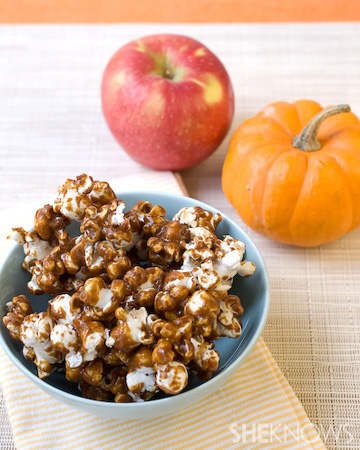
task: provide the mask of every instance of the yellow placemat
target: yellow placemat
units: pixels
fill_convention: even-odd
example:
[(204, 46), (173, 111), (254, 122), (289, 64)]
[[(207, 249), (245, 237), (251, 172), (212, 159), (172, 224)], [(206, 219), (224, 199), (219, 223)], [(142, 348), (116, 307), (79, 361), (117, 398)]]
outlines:
[[(144, 448), (159, 449), (182, 449), (186, 447), (193, 449), (298, 449), (302, 450), (321, 449), (325, 447), (298, 400), (270, 353), (264, 342), (261, 338), (253, 351), (241, 367), (220, 390), (195, 405), (175, 415), (143, 421), (125, 421), (105, 419), (88, 415), (57, 402), (35, 386), (14, 366), (0, 348), (0, 378), (15, 439), (18, 450), (73, 449), (140, 449)], [(176, 193), (185, 193), (173, 174), (164, 172), (126, 177), (110, 183), (115, 190), (138, 189), (159, 190)], [(4, 255), (8, 244), (1, 240), (0, 257)], [(9, 223), (7, 219), (1, 224), (0, 231), (3, 236)], [(14, 222), (18, 225), (15, 215), (7, 214)], [(24, 219), (24, 208), (21, 215)]]

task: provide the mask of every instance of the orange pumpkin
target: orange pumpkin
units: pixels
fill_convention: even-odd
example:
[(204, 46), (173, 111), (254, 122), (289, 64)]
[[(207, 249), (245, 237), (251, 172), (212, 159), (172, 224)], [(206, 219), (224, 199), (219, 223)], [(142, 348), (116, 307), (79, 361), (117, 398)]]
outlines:
[(307, 247), (316, 246), (336, 239), (360, 225), (360, 122), (347, 105), (334, 106), (324, 109), (315, 101), (303, 100), (294, 103), (278, 102), (266, 106), (258, 115), (243, 122), (236, 131), (230, 143), (229, 150), (223, 167), (222, 184), (224, 193), (245, 223), (258, 232), (279, 242)]

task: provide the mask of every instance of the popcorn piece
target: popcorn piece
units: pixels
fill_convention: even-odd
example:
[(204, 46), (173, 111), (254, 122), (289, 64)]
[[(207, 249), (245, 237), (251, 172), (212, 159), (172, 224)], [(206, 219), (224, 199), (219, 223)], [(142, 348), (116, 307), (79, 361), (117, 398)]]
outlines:
[(158, 319), (152, 323), (152, 328), (151, 328), (153, 332), (157, 337), (161, 337), (165, 338), (170, 342), (175, 342), (179, 341), (181, 337), (181, 333), (178, 329), (174, 322), (167, 321), (160, 319)]
[(113, 210), (109, 220), (111, 225), (117, 226), (121, 224), (125, 219), (124, 213), (125, 205), (126, 207), (125, 202), (121, 201), (116, 203), (116, 208)]
[(213, 246), (215, 241), (217, 241), (217, 236), (206, 228), (204, 227), (197, 227), (195, 228), (190, 228), (191, 241), (187, 244), (186, 248), (189, 249), (193, 248), (198, 249), (207, 249), (205, 248), (211, 249)]
[(52, 344), (54, 348), (60, 352), (68, 358), (77, 353), (80, 345), (80, 342), (76, 332), (72, 325), (63, 323), (57, 323), (53, 328), (50, 335), (50, 339)]
[(158, 365), (170, 363), (175, 357), (175, 351), (177, 355), (176, 358), (180, 360), (183, 364), (187, 365), (193, 357), (194, 348), (190, 340), (192, 335), (193, 327), (193, 319), (189, 316), (183, 316), (169, 322), (159, 319), (152, 324), (152, 331), (159, 339), (157, 344), (154, 349), (152, 358), (154, 363)]
[(108, 212), (110, 205), (103, 205), (99, 210), (93, 205), (86, 207), (84, 214), (84, 217), (82, 221), (80, 226), (80, 230), (83, 235), (79, 237), (79, 239), (83, 238), (84, 241), (91, 242), (95, 243), (104, 239), (103, 230), (103, 223)]
[(187, 225), (191, 228), (203, 227), (207, 229), (212, 232), (215, 232), (218, 225), (222, 219), (221, 215), (216, 213), (215, 215), (209, 211), (204, 210), (199, 207), (185, 207), (180, 209), (178, 213), (174, 216), (173, 220), (178, 220), (179, 222)]
[(176, 270), (167, 272), (164, 278), (162, 289), (155, 298), (154, 306), (156, 313), (162, 315), (169, 320), (174, 320), (183, 314), (185, 303), (195, 291), (197, 287), (196, 278), (189, 272)]
[(211, 342), (206, 342), (201, 336), (196, 338), (191, 338), (191, 342), (194, 348), (193, 360), (199, 368), (203, 371), (208, 371), (213, 372), (217, 370), (219, 363), (219, 353), (214, 350), (214, 344)]
[(84, 365), (83, 355), (79, 350), (75, 353), (71, 352), (67, 354), (65, 360), (66, 378), (70, 381), (78, 382), (82, 379), (81, 377), (81, 373), (83, 369)]
[(216, 271), (213, 269), (213, 265), (211, 261), (206, 261), (199, 267), (195, 267), (192, 271), (193, 275), (195, 275), (197, 279), (199, 285), (201, 289), (208, 290), (216, 289), (216, 288), (220, 283), (220, 278)]
[(249, 261), (246, 260), (244, 261), (245, 260), (241, 261), (240, 269), (237, 272), (238, 275), (244, 278), (247, 277), (248, 277), (254, 274), (256, 270), (256, 268), (255, 264)]
[(189, 272), (177, 270), (167, 272), (165, 276), (163, 281), (162, 290), (167, 291), (171, 291), (172, 288), (181, 286), (186, 288), (189, 293), (193, 293), (196, 288), (196, 278)]
[(187, 316), (182, 316), (173, 321), (172, 324), (177, 328), (181, 335), (182, 340), (183, 339), (190, 339), (192, 335), (193, 327), (193, 320), (191, 317)]
[(152, 206), (149, 202), (137, 202), (131, 210), (137, 213), (139, 218), (143, 220), (143, 232), (146, 238), (157, 235), (161, 230), (163, 226), (170, 222), (165, 218), (166, 212), (164, 208), (159, 205)]
[(94, 182), (91, 176), (83, 174), (74, 180), (68, 179), (58, 188), (56, 197), (53, 206), (54, 212), (63, 214), (66, 217), (81, 222), (84, 217), (86, 208), (93, 205), (99, 207), (116, 198), (116, 196), (107, 183), (103, 182)]
[(149, 249), (149, 260), (158, 265), (163, 266), (169, 266), (174, 263), (180, 262), (187, 243), (190, 239), (190, 234), (187, 226), (177, 221), (171, 221), (160, 227), (155, 236), (149, 238), (147, 242)]
[(220, 302), (220, 312), (214, 325), (214, 329), (216, 337), (222, 336), (226, 336), (234, 339), (238, 338), (241, 334), (242, 330), (241, 324), (236, 316), (243, 314), (243, 309), (241, 305), (239, 297), (234, 295), (230, 295)]
[(35, 295), (40, 295), (46, 292), (50, 294), (58, 294), (66, 290), (60, 280), (60, 276), (46, 271), (43, 266), (42, 261), (36, 261), (35, 265), (32, 270), (32, 277), (30, 281), (27, 285), (30, 292)]
[(66, 270), (62, 260), (62, 251), (59, 245), (51, 250), (47, 256), (40, 261), (36, 261), (35, 265), (32, 270), (33, 276), (30, 285), (28, 283), (28, 287), (33, 294), (41, 294), (45, 292), (51, 294), (58, 294), (73, 290), (73, 287), (67, 279)]
[(158, 389), (155, 379), (156, 372), (153, 367), (152, 362), (152, 352), (150, 348), (142, 346), (130, 358), (128, 364), (128, 372), (126, 376), (126, 382), (129, 390), (138, 397), (145, 398), (147, 401)]
[(93, 242), (82, 236), (77, 240), (71, 250), (65, 253), (62, 257), (67, 272), (71, 274), (75, 274), (76, 277), (84, 279), (106, 273), (110, 279), (121, 278), (131, 266), (131, 262), (122, 249), (115, 249), (111, 242), (105, 241)]
[[(111, 330), (107, 328), (106, 330), (105, 328), (105, 345), (111, 349), (114, 345), (115, 341), (113, 337), (110, 336), (110, 334)], [(103, 355), (103, 359), (104, 357), (108, 357), (109, 353), (105, 354), (107, 355)], [(111, 362), (112, 358), (110, 355), (110, 360)], [(114, 365), (110, 363), (112, 362), (107, 363), (112, 365)], [(117, 360), (119, 361), (118, 357)]]
[(123, 366), (120, 366), (113, 369), (109, 372), (104, 374), (101, 387), (105, 390), (110, 392), (115, 395), (114, 401), (118, 403), (127, 403), (135, 401), (133, 398), (133, 394), (129, 392), (127, 387), (126, 380), (127, 369)]
[(44, 292), (39, 286), (37, 283), (36, 274), (36, 270), (40, 275), (42, 266), (41, 264), (37, 267), (35, 266), (33, 272), (34, 270), (34, 272), (31, 279), (27, 284), (28, 289), (32, 294), (36, 295), (40, 295), (44, 293)]
[(95, 277), (87, 280), (84, 285), (80, 290), (79, 299), (86, 305), (93, 306), (96, 314), (101, 316), (109, 314), (114, 312), (124, 298), (125, 290), (125, 283), (121, 280), (114, 280), (108, 288), (103, 279), (99, 277)]
[(142, 238), (141, 222), (136, 214), (123, 212), (125, 208), (125, 203), (121, 200), (116, 199), (110, 204), (103, 205), (98, 212), (95, 207), (88, 207), (85, 212), (85, 217), (81, 225), (80, 229), (89, 240), (95, 242), (104, 238), (113, 244), (116, 249), (122, 249), (127, 252)]
[(84, 352), (83, 355), (83, 360), (86, 361), (91, 361), (96, 358), (98, 352), (102, 345), (104, 344), (103, 335), (100, 331), (95, 331), (91, 333), (89, 333), (86, 337), (86, 339), (82, 339), (82, 348)]
[(184, 306), (186, 302), (190, 295), (188, 289), (184, 286), (175, 286), (170, 289), (171, 292), (161, 291), (157, 294), (155, 298), (154, 305), (155, 313), (163, 316), (169, 320), (173, 320), (183, 313)]
[(153, 267), (145, 269), (146, 281), (137, 287), (137, 291), (134, 296), (134, 298), (140, 306), (145, 306), (149, 307), (153, 306), (154, 299), (162, 283), (164, 272), (160, 268), (156, 267)]
[(83, 218), (87, 207), (91, 205), (91, 201), (87, 195), (90, 191), (92, 189), (93, 183), (92, 177), (82, 175), (75, 180), (68, 179), (58, 188), (56, 197), (53, 206), (55, 212), (61, 213), (66, 217), (80, 222)]
[(141, 344), (145, 345), (149, 345), (154, 342), (154, 337), (150, 334), (151, 320), (146, 309), (142, 306), (139, 310), (133, 309), (128, 312), (123, 309), (124, 308), (118, 307), (115, 313), (118, 323), (111, 331), (110, 335), (114, 340), (114, 347), (125, 352), (130, 352)]
[(17, 242), (22, 245), (23, 245), (23, 249), (26, 256), (22, 265), (25, 270), (32, 273), (32, 269), (34, 265), (37, 260), (42, 260), (50, 252), (51, 248), (49, 241), (41, 239), (41, 238), (36, 231), (26, 232), (23, 228), (19, 227), (17, 228), (13, 228), (11, 237)]
[(135, 394), (139, 396), (145, 392), (148, 393), (153, 393), (157, 390), (157, 386), (155, 380), (155, 372), (152, 367), (143, 366), (139, 368), (134, 370), (129, 369), (126, 377), (126, 381), (130, 391)]
[(34, 224), (34, 230), (43, 240), (50, 241), (54, 240), (61, 245), (65, 245), (69, 240), (69, 235), (65, 228), (71, 223), (71, 220), (60, 213), (55, 213), (51, 205), (48, 204), (43, 207), (37, 210), (35, 215)]
[[(89, 197), (93, 205), (99, 208), (103, 205), (109, 204), (114, 200), (116, 200), (116, 195), (107, 182), (99, 181), (94, 181), (92, 189), (89, 193)], [(87, 175), (84, 176), (87, 177)]]
[(31, 314), (25, 317), (20, 327), (20, 339), (24, 346), (23, 353), (25, 357), (31, 361), (34, 361), (38, 369), (38, 374), (41, 379), (49, 375), (54, 369), (54, 364), (62, 361), (62, 357), (60, 352), (54, 348), (50, 339), (51, 332), (53, 328), (53, 322), (51, 316), (45, 312)]
[(71, 296), (67, 294), (61, 294), (49, 301), (50, 313), (54, 320), (60, 324), (72, 324), (75, 317), (82, 311), (81, 304), (78, 299), (78, 293)]
[(132, 395), (131, 391), (126, 392), (128, 393), (120, 393), (115, 396), (114, 401), (114, 402), (119, 403), (124, 403), (139, 402), (144, 400), (140, 399), (133, 394)]
[(180, 270), (190, 272), (192, 273), (193, 270), (201, 267), (202, 263), (214, 260), (215, 258), (215, 253), (211, 250), (206, 247), (198, 248), (190, 248), (184, 252), (182, 257), (183, 259), (183, 263)]
[(128, 355), (125, 353), (113, 348), (113, 343), (110, 345), (108, 345), (108, 337), (105, 342), (106, 347), (100, 352), (99, 351), (99, 356), (106, 365), (115, 367), (120, 366), (124, 363), (128, 361)]
[(174, 320), (172, 323), (179, 331), (181, 336), (179, 340), (172, 345), (177, 354), (177, 359), (181, 361), (184, 365), (188, 365), (193, 356), (194, 350), (193, 346), (191, 342), (191, 338), (193, 330), (193, 319), (188, 316), (183, 316)]
[(3, 317), (3, 322), (5, 326), (9, 331), (12, 338), (16, 340), (20, 340), (20, 327), (23, 322), (25, 317), (32, 314), (32, 309), (28, 299), (25, 295), (20, 295), (15, 297), (14, 297), (12, 301), (7, 303), (6, 306), (8, 312), (6, 316)]
[(51, 249), (51, 250), (42, 260), (42, 266), (45, 272), (57, 276), (63, 275), (66, 271), (65, 267), (62, 260), (62, 251), (59, 245)]
[(211, 334), (214, 321), (215, 321), (219, 310), (217, 303), (211, 295), (207, 291), (203, 290), (199, 290), (194, 293), (187, 302), (184, 309), (184, 313), (194, 318), (194, 327), (195, 331), (205, 337), (207, 337)]
[(80, 359), (80, 354), (84, 362), (88, 361), (92, 361), (98, 356), (99, 352), (103, 349), (105, 342), (105, 329), (104, 325), (100, 322), (95, 320), (84, 320), (83, 314), (79, 314), (73, 321), (73, 325), (78, 334), (80, 338), (81, 346), (78, 357), (76, 358)]
[(127, 257), (124, 251), (120, 249), (117, 251), (117, 255), (107, 264), (106, 268), (106, 272), (110, 280), (114, 280), (118, 278), (122, 278), (127, 271), (130, 270), (132, 264), (130, 258)]
[(28, 285), (29, 290), (36, 295), (42, 294), (45, 292), (51, 294), (59, 294), (73, 290), (75, 286), (79, 286), (75, 279), (73, 281), (67, 273), (63, 261), (63, 257), (62, 250), (58, 244), (41, 260), (37, 260), (31, 269), (32, 274), (32, 278)]
[(226, 236), (223, 241), (219, 241), (220, 244), (215, 252), (216, 256), (216, 259), (214, 263), (214, 269), (220, 278), (223, 287), (229, 289), (231, 286), (233, 277), (238, 274), (244, 277), (251, 276), (255, 271), (255, 265), (249, 262), (243, 261), (243, 259), (245, 248), (245, 244), (238, 240), (234, 239), (230, 236)]
[(159, 366), (156, 375), (156, 382), (159, 388), (166, 393), (173, 395), (180, 393), (186, 386), (188, 382), (188, 375), (186, 367), (182, 363), (175, 361), (173, 361), (165, 365)]
[(87, 383), (92, 386), (101, 386), (103, 377), (103, 373), (104, 369), (102, 361), (98, 359), (95, 360), (90, 362), (84, 367), (81, 374), (83, 379), (86, 383)]
[(227, 236), (222, 240), (203, 237), (199, 240), (194, 240), (189, 243), (186, 250), (183, 255), (183, 264), (180, 270), (190, 271), (197, 279), (198, 284), (202, 289), (209, 290), (215, 289), (227, 291), (231, 288), (233, 279), (236, 274), (245, 277), (252, 275), (256, 269), (254, 264), (243, 259), (245, 248), (245, 243)]
[(110, 398), (110, 393), (107, 391), (98, 386), (92, 386), (90, 385), (84, 381), (82, 381), (79, 386), (83, 397), (86, 398), (99, 401), (108, 401)]
[(135, 266), (125, 274), (123, 280), (127, 286), (131, 293), (133, 305), (151, 307), (154, 303), (154, 299), (162, 283), (163, 275), (163, 271), (157, 267), (153, 267), (145, 269), (139, 266)]
[(173, 361), (175, 354), (172, 348), (172, 343), (169, 341), (165, 339), (161, 338), (162, 339), (159, 339), (153, 351), (152, 356), (152, 360), (156, 368), (167, 364)]
[(103, 374), (102, 382), (101, 387), (106, 390), (111, 392), (115, 395), (119, 393), (127, 393), (127, 389), (126, 380), (127, 369), (124, 365), (118, 364), (118, 366)]

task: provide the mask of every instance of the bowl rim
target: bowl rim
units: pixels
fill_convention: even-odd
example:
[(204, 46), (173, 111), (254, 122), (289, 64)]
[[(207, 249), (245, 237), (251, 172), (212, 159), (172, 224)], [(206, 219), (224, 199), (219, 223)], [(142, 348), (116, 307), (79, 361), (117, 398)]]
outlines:
[[(236, 359), (213, 378), (189, 390), (176, 395), (163, 398), (146, 401), (130, 403), (120, 403), (101, 401), (80, 397), (53, 386), (40, 378), (28, 370), (13, 354), (0, 332), (0, 344), (11, 361), (27, 377), (46, 392), (47, 391), (56, 397), (64, 397), (71, 403), (75, 402), (80, 404), (84, 407), (105, 407), (111, 410), (135, 410), (141, 408), (153, 409), (154, 405), (157, 407), (165, 406), (173, 403), (181, 399), (183, 402), (192, 397), (196, 391), (197, 396), (205, 397), (212, 394), (216, 389), (217, 385), (221, 386), (241, 364), (247, 357), (255, 346), (258, 341), (265, 326), (269, 312), (270, 302), (270, 284), (268, 271), (264, 260), (256, 245), (246, 231), (232, 219), (214, 207), (193, 197), (154, 190), (145, 191), (143, 190), (132, 190), (130, 191), (123, 190), (114, 192), (119, 200), (122, 195), (137, 195), (142, 196), (141, 200), (145, 200), (147, 195), (158, 195), (163, 198), (180, 200), (187, 199), (197, 203), (196, 205), (220, 214), (227, 221), (232, 225), (240, 229), (246, 239), (245, 245), (250, 242), (258, 258), (261, 262), (264, 277), (265, 287), (265, 306), (262, 312), (260, 323), (253, 336), (242, 352)], [(19, 244), (13, 242), (0, 266), (0, 273), (3, 271), (14, 250)]]

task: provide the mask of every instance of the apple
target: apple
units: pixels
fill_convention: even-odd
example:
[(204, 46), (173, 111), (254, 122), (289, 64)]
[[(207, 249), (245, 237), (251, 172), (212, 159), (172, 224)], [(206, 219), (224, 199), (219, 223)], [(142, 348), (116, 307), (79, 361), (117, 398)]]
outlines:
[(113, 135), (126, 152), (135, 160), (141, 164), (156, 170), (180, 170), (192, 167), (200, 163), (218, 148), (230, 126), (234, 111), (234, 96), (230, 79), (222, 63), (211, 51), (198, 41), (186, 36), (165, 34), (147, 36), (131, 42), (120, 48), (109, 61), (103, 75), (101, 90), (103, 114)]

